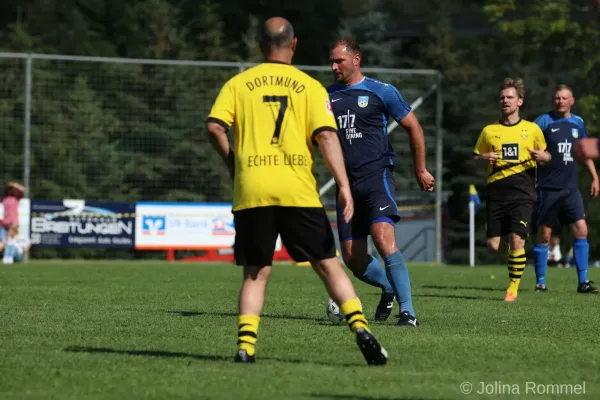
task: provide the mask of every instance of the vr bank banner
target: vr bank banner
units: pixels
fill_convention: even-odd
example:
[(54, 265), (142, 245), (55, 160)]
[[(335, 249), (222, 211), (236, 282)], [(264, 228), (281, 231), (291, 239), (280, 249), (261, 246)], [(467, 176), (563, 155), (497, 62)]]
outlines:
[(165, 202), (138, 202), (136, 208), (136, 249), (147, 250), (172, 249), (193, 249), (226, 248), (232, 247), (235, 239), (235, 230), (233, 220), (232, 205), (228, 203), (187, 203)]
[(107, 202), (99, 202), (67, 199), (61, 201), (31, 200), (30, 231), (32, 245), (44, 247), (88, 247), (133, 248), (135, 244), (135, 203)]

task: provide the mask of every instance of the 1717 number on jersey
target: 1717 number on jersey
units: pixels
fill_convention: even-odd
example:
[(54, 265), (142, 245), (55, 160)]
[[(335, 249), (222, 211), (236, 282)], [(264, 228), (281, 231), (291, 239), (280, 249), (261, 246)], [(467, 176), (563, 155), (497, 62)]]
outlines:
[(517, 143), (505, 143), (507, 144), (502, 144), (502, 160), (505, 161), (519, 161), (520, 157), (519, 152), (519, 144)]

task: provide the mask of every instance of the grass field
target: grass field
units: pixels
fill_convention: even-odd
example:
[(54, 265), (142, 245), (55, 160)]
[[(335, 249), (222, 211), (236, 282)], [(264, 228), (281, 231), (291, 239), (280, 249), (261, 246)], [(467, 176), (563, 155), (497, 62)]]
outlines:
[[(505, 267), (451, 267), (412, 265), (413, 298), (421, 328), (397, 328), (393, 317), (386, 323), (371, 323), (371, 327), (391, 356), (386, 367), (367, 367), (347, 326), (331, 326), (324, 314), (327, 296), (321, 283), (309, 268), (281, 265), (275, 267), (260, 328), (256, 365), (238, 365), (231, 362), (235, 353), (237, 296), (241, 279), (239, 268), (230, 265), (104, 262), (79, 263), (33, 263), (0, 267), (0, 399), (9, 399), (291, 399), (343, 399), (389, 400), (406, 399), (531, 398), (535, 399), (600, 398), (599, 357), (600, 296), (575, 294), (576, 272), (572, 269), (549, 269), (549, 293), (535, 294), (533, 267), (526, 270), (518, 303), (507, 304), (502, 301), (507, 281)], [(354, 280), (368, 318), (372, 318), (379, 296), (379, 291)], [(585, 394), (572, 394), (583, 388), (550, 385), (576, 385), (585, 383)], [(600, 269), (591, 268), (590, 279), (600, 278)], [(470, 396), (460, 392), (469, 388), (472, 384)], [(488, 394), (480, 394), (482, 381)], [(540, 394), (543, 389), (556, 394)]]

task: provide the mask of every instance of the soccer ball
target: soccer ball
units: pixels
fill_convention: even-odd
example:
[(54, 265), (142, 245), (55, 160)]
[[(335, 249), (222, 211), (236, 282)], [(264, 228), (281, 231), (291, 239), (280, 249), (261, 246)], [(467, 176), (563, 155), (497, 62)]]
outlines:
[(330, 298), (329, 297), (326, 309), (326, 314), (328, 318), (334, 325), (338, 325), (342, 323), (343, 320), (344, 322), (344, 315), (342, 314), (340, 309), (338, 305)]

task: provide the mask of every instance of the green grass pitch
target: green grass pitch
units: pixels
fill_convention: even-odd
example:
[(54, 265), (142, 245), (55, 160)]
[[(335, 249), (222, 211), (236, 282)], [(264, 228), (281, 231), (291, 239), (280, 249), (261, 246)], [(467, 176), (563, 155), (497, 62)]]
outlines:
[[(367, 367), (347, 326), (332, 326), (325, 318), (327, 295), (316, 275), (308, 268), (282, 264), (274, 267), (258, 338), (256, 365), (237, 365), (232, 362), (235, 353), (237, 296), (241, 279), (240, 269), (230, 264), (95, 262), (33, 263), (0, 267), (0, 399), (305, 399), (366, 400), (504, 398), (535, 399), (600, 398), (600, 331), (600, 295), (577, 295), (575, 269), (548, 269), (549, 293), (534, 293), (534, 268), (527, 266), (518, 302), (510, 305), (502, 301), (508, 279), (505, 267), (462, 267), (410, 265), (414, 302), (421, 328), (396, 328), (394, 316), (386, 323), (371, 322), (371, 328), (389, 352), (389, 364), (383, 367)], [(380, 291), (353, 279), (368, 318), (372, 320)], [(590, 279), (599, 278), (600, 269), (590, 268)], [(460, 392), (467, 389), (472, 385), (470, 396)], [(585, 383), (585, 395), (577, 386)], [(487, 391), (480, 395), (482, 381)], [(542, 390), (561, 392), (540, 394)]]

